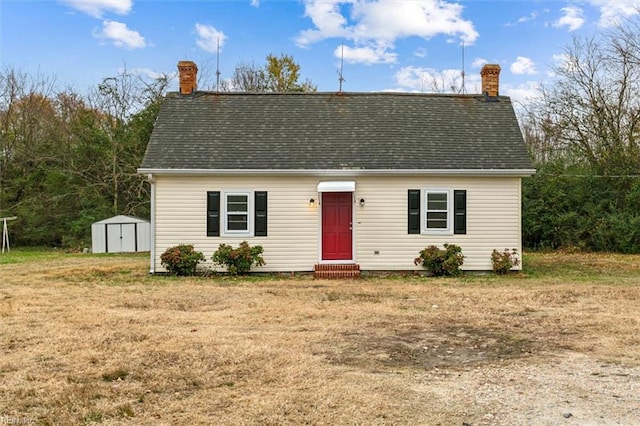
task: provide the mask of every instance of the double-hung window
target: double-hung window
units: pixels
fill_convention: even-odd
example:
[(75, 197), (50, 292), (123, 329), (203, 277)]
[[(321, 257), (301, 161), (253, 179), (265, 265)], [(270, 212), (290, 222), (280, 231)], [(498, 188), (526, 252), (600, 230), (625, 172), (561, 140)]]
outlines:
[(250, 193), (225, 193), (224, 202), (225, 209), (224, 222), (224, 232), (230, 234), (249, 234), (250, 232), (249, 214), (250, 210)]
[(425, 232), (446, 232), (450, 231), (450, 191), (446, 190), (432, 190), (426, 189), (425, 194), (426, 213), (425, 216)]

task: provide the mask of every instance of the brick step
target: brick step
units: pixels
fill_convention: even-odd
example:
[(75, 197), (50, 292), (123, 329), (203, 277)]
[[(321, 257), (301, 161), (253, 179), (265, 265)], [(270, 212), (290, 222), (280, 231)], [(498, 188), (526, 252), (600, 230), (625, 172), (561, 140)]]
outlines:
[(360, 278), (360, 268), (358, 264), (316, 264), (314, 267), (314, 278), (319, 279), (355, 279)]

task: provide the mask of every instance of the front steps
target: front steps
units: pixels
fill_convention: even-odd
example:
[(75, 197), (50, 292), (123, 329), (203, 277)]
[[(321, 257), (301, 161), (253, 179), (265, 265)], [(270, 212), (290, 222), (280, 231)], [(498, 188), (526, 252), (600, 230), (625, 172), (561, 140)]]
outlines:
[(314, 279), (356, 279), (360, 278), (360, 268), (358, 264), (316, 264), (314, 267)]

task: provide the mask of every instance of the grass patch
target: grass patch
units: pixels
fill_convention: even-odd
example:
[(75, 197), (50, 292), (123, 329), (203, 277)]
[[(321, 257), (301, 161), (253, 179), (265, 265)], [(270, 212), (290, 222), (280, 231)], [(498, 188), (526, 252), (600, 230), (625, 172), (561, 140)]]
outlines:
[(0, 414), (33, 419), (36, 424), (135, 423), (224, 424), (435, 424), (487, 423), (483, 408), (449, 398), (459, 376), (473, 371), (490, 378), (494, 369), (523, 364), (554, 366), (557, 358), (568, 351), (619, 364), (640, 365), (640, 311), (640, 256), (539, 253), (526, 254), (523, 272), (502, 276), (469, 274), (456, 278), (429, 278), (409, 276), (373, 277), (352, 281), (331, 281), (272, 276), (227, 279), (215, 276), (183, 278), (148, 276), (147, 256), (46, 254), (42, 256), (23, 253), (16, 262), (0, 264), (0, 318), (2, 325), (0, 371)]
[(620, 278), (635, 278), (640, 277), (640, 256), (636, 255), (605, 253), (579, 253), (561, 252), (524, 254), (525, 275), (530, 278), (555, 278), (563, 280), (572, 279), (585, 282), (593, 280), (602, 282)]
[(64, 251), (51, 248), (15, 248), (0, 254), (0, 265), (30, 262), (37, 262), (39, 261), (64, 257), (66, 254)]

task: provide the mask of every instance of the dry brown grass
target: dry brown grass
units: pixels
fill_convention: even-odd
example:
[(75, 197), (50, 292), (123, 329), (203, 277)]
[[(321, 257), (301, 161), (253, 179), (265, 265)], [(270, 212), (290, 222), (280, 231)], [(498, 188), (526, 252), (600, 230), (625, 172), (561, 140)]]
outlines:
[(560, 256), (538, 254), (527, 258), (528, 272), (507, 277), (469, 276), (458, 279), (429, 279), (410, 277), (372, 278), (355, 281), (322, 281), (305, 277), (248, 279), (148, 277), (146, 257), (102, 256), (64, 256), (0, 265), (0, 418), (29, 419), (38, 424), (267, 424), (452, 424), (481, 422), (483, 413), (447, 397), (441, 385), (429, 387), (424, 375), (442, 371), (445, 377), (512, 363), (543, 364), (568, 351), (587, 355), (597, 360), (636, 366), (640, 364), (640, 256), (569, 254)]

